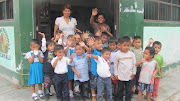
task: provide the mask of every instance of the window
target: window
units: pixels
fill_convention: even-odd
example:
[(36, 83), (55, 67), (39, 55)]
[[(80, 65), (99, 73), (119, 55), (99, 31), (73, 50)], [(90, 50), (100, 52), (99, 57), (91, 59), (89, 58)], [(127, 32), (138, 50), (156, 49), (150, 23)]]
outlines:
[(9, 19), (13, 19), (13, 0), (0, 0), (0, 20)]
[(145, 0), (144, 3), (144, 19), (150, 20), (154, 20), (169, 21), (180, 21), (180, 0)]

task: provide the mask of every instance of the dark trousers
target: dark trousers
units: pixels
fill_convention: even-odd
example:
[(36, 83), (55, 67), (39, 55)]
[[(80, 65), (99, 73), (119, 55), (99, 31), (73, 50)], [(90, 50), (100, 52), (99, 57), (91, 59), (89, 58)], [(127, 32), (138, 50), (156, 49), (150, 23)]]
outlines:
[[(68, 84), (68, 78), (67, 73), (65, 74), (55, 74), (54, 76), (54, 80), (56, 91), (56, 93), (58, 101), (62, 101), (62, 100), (66, 101), (70, 101), (69, 91)], [(62, 93), (63, 91), (64, 96), (64, 100), (63, 98)]]
[[(88, 98), (89, 98), (88, 91), (88, 81), (84, 82), (79, 82), (81, 81), (78, 80), (74, 81), (74, 93), (75, 99), (80, 100), (81, 95), (81, 93), (85, 99)], [(81, 88), (82, 88), (82, 89), (81, 90)], [(84, 93), (82, 93), (82, 92), (83, 92)]]
[(131, 92), (133, 83), (132, 81), (122, 81), (118, 80), (118, 90), (117, 94), (115, 98), (116, 100), (114, 101), (118, 100), (116, 101), (123, 101), (123, 100), (124, 90), (125, 92), (125, 101), (131, 101), (132, 95), (132, 90)]
[(51, 85), (54, 85), (54, 89), (55, 89), (54, 80), (54, 75), (53, 74), (45, 73), (44, 74), (44, 94), (45, 96), (49, 96), (50, 90)]

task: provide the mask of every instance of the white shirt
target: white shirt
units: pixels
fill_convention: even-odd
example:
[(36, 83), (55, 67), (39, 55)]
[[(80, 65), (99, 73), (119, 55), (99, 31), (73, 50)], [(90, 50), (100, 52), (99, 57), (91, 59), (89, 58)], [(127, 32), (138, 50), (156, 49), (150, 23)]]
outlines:
[[(68, 65), (72, 64), (70, 63), (70, 59), (66, 57), (62, 56), (64, 57), (60, 60), (59, 59), (55, 67), (54, 72), (57, 74), (64, 74), (68, 72), (67, 65)], [(56, 57), (52, 59), (51, 64), (52, 66), (53, 64), (58, 57), (56, 55)]]
[[(25, 58), (27, 59), (32, 58), (33, 53), (32, 49), (31, 51), (26, 53)], [(36, 55), (35, 54), (33, 62), (40, 62), (39, 57)], [(39, 55), (43, 58), (44, 58), (44, 56), (42, 52), (43, 51), (37, 50), (39, 51)]]
[(100, 77), (106, 78), (111, 76), (110, 69), (109, 64), (108, 66), (108, 61), (106, 61), (103, 57), (99, 57), (98, 55), (98, 60), (95, 59), (95, 60), (97, 63), (97, 72)]
[(77, 24), (77, 22), (75, 18), (70, 17), (70, 20), (68, 24), (66, 22), (64, 18), (64, 16), (60, 17), (57, 17), (55, 21), (55, 24), (59, 26), (59, 30), (60, 30), (65, 34), (64, 37), (63, 42), (66, 42), (68, 36), (70, 35), (74, 35), (75, 27)]
[(111, 52), (110, 59), (109, 60), (111, 61), (110, 70), (111, 74), (114, 75), (114, 64), (115, 58), (117, 51), (113, 52)]
[(136, 68), (135, 63), (136, 65), (136, 60), (135, 56), (133, 52), (129, 51), (125, 53), (124, 53), (120, 51), (119, 50), (116, 54), (115, 60), (114, 63), (114, 75), (118, 75), (118, 79), (122, 81), (127, 81), (131, 80), (131, 75), (134, 74), (135, 76), (136, 72)]

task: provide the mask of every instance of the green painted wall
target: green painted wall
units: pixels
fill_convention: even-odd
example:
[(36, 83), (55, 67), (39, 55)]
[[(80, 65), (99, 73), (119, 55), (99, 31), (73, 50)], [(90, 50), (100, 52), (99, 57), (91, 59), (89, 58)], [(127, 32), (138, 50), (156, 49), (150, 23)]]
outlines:
[(14, 26), (15, 47), (15, 55), (16, 67), (13, 68), (20, 68), (19, 70), (13, 71), (10, 70), (4, 67), (0, 66), (0, 73), (6, 75), (11, 78), (17, 83), (22, 86), (27, 86), (28, 74), (29, 70), (29, 66), (30, 66), (27, 60), (24, 59), (24, 57), (23, 53), (30, 51), (29, 44), (30, 41), (33, 37), (34, 33), (34, 29), (33, 8), (33, 0), (13, 0), (13, 1), (14, 19), (10, 20), (2, 20), (0, 21), (0, 25), (1, 27), (10, 26)]
[(126, 35), (128, 36), (132, 36), (132, 37), (136, 35), (141, 35), (139, 36), (143, 37), (143, 31), (144, 15), (144, 0), (120, 0), (120, 5), (119, 3), (120, 7), (119, 9), (120, 13), (119, 28), (120, 33), (119, 36), (121, 37)]

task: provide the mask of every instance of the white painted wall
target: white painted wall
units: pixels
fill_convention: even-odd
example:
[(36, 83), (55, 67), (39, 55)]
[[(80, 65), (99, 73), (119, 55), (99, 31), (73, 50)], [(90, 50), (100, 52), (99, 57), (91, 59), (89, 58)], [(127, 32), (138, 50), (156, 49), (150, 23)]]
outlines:
[(171, 64), (177, 62), (179, 62), (180, 60), (180, 27), (144, 27), (144, 31), (143, 36), (144, 36), (143, 41), (143, 47), (147, 47), (146, 46), (149, 42), (149, 38), (153, 38), (156, 41), (160, 41), (162, 44), (162, 48), (160, 52), (160, 53), (163, 57), (166, 65)]

